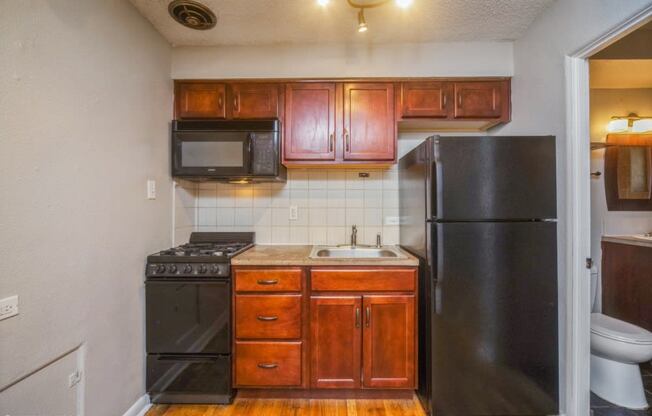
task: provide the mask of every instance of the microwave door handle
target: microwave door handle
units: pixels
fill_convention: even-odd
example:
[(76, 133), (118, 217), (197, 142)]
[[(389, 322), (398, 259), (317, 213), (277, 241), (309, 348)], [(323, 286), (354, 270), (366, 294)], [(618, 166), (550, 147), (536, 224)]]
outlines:
[(250, 174), (253, 174), (253, 168), (254, 156), (252, 151), (253, 133), (249, 133), (247, 137), (248, 141), (248, 153), (249, 165), (248, 169)]

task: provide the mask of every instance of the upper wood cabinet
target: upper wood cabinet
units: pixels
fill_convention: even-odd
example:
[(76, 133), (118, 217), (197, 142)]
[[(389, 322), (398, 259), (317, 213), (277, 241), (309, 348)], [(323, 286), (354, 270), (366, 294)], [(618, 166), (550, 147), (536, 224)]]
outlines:
[(336, 88), (335, 83), (291, 83), (286, 86), (285, 93), (285, 116), (284, 155), (285, 160), (293, 161), (298, 160), (335, 160)]
[(392, 83), (346, 83), (344, 87), (344, 101), (343, 105), (344, 117), (343, 130), (344, 138), (344, 160), (380, 161), (385, 160), (391, 161), (395, 159), (396, 133), (394, 98), (394, 87)]
[(449, 85), (443, 82), (407, 82), (402, 84), (401, 88), (402, 116), (407, 118), (412, 117), (441, 118), (446, 118), (448, 115)]
[(179, 82), (175, 87), (175, 114), (177, 119), (192, 118), (196, 118), (200, 119), (207, 118), (211, 118), (222, 119), (226, 117), (225, 105), (226, 95), (226, 84), (213, 83)]
[(261, 119), (274, 118), (278, 116), (278, 103), (279, 89), (277, 84), (269, 84), (253, 83), (251, 84), (236, 84), (230, 85), (232, 112), (232, 119)]
[(454, 118), (459, 119), (473, 118), (478, 119), (486, 119), (501, 118), (508, 109), (506, 84), (500, 81), (492, 82), (472, 82), (454, 82)]
[(364, 387), (383, 388), (409, 388), (415, 386), (415, 371), (416, 367), (415, 352), (415, 295), (365, 295), (363, 299), (364, 317), (363, 344), (363, 361)]
[(208, 81), (177, 81), (175, 89), (175, 119), (264, 119), (275, 118), (279, 116), (279, 85), (271, 83), (224, 83)]

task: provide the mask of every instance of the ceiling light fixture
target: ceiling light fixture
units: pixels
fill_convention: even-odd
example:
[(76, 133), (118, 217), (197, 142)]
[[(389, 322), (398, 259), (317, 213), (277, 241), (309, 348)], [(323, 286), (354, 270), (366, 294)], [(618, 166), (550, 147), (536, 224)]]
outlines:
[[(358, 32), (366, 32), (368, 28), (364, 14), (364, 10), (381, 6), (394, 1), (397, 7), (405, 9), (412, 5), (413, 0), (347, 0), (348, 5), (358, 10)], [(321, 6), (326, 6), (330, 0), (317, 0), (317, 3)]]

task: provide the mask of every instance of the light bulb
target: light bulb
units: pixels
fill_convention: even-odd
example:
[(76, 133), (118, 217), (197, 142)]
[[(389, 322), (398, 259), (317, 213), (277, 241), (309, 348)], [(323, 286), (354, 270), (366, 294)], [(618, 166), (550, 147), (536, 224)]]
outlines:
[(317, 2), (320, 6), (325, 7), (323, 6), (327, 6), (330, 1), (331, 0), (317, 0)]
[(413, 0), (396, 0), (396, 5), (401, 8), (406, 8), (410, 6), (413, 2)]
[(364, 15), (364, 9), (360, 9), (359, 13), (358, 14), (358, 32), (363, 33), (361, 32), (366, 32), (368, 29)]

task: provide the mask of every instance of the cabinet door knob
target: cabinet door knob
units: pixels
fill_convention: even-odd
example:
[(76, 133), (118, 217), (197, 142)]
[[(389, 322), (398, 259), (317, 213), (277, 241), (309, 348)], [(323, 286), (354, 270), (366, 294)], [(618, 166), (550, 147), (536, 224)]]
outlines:
[(257, 280), (257, 283), (260, 285), (274, 285), (278, 283), (278, 280), (274, 279), (260, 279), (262, 280)]
[(356, 308), (355, 311), (355, 326), (356, 328), (360, 328), (360, 308)]
[(264, 316), (258, 315), (257, 318), (258, 320), (263, 321), (274, 321), (278, 320), (278, 316)]
[(366, 319), (365, 326), (368, 328), (370, 325), (371, 316), (370, 311), (370, 306), (366, 307)]
[(329, 152), (333, 152), (334, 148), (334, 135), (332, 132), (329, 137)]
[(257, 366), (262, 369), (273, 369), (279, 366), (278, 365), (277, 363), (258, 363)]
[(350, 152), (350, 136), (347, 130), (345, 128), (344, 133), (345, 143), (346, 147), (346, 151), (349, 152)]

